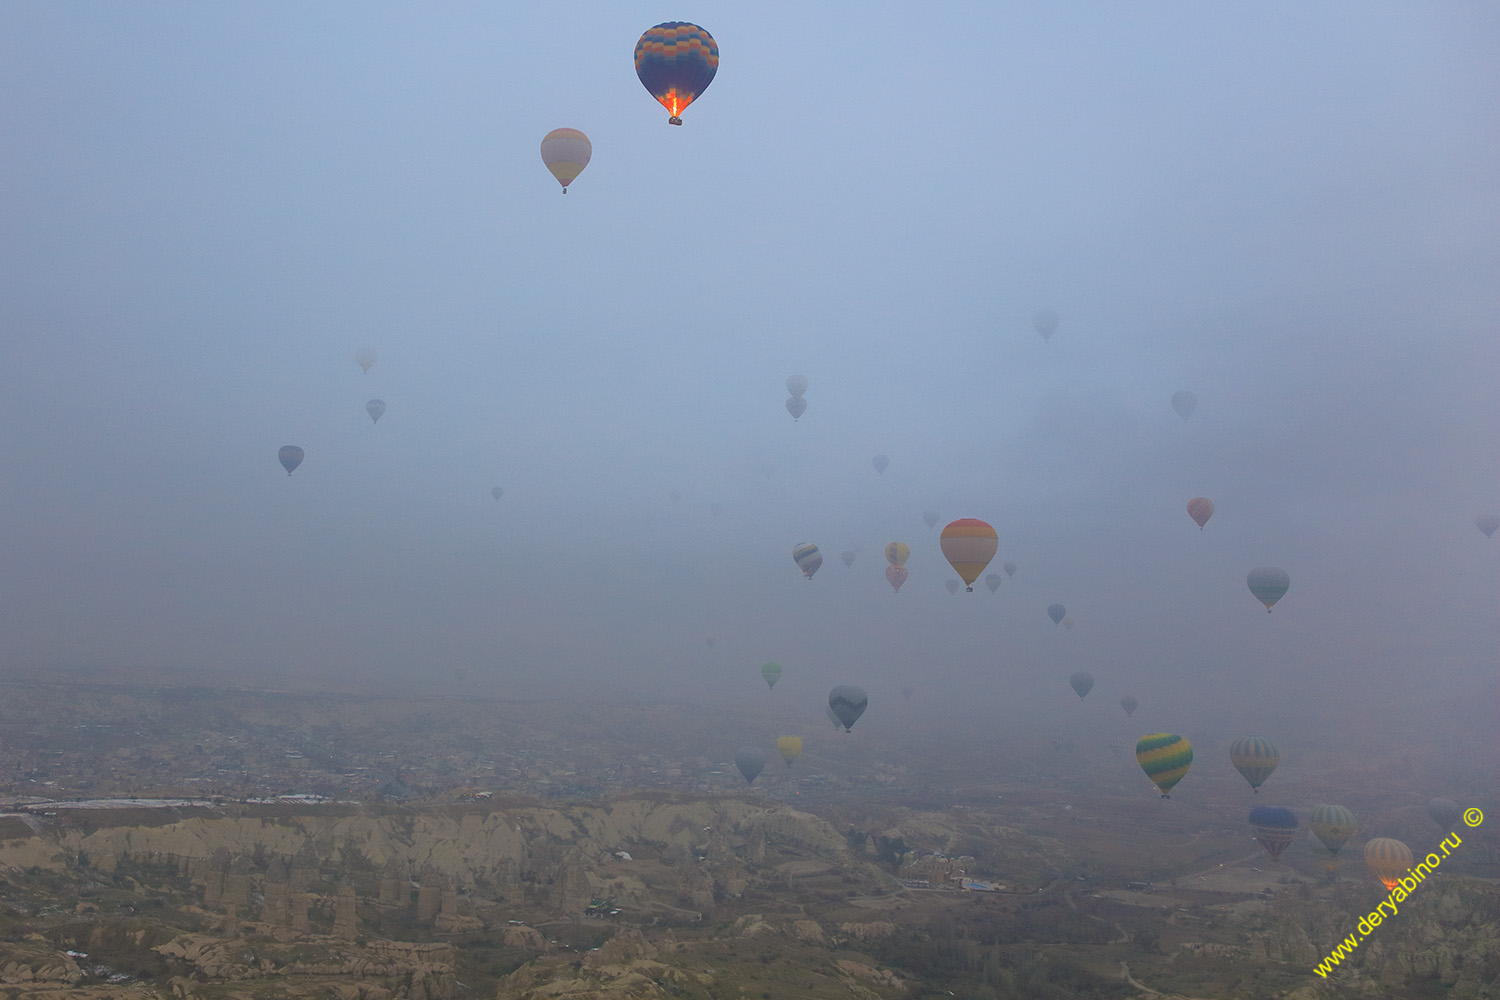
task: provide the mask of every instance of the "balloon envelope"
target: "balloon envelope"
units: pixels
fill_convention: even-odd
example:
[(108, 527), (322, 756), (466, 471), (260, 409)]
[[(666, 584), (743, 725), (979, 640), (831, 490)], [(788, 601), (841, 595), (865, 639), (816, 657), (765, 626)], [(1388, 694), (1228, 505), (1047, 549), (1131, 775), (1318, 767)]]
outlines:
[(1403, 842), (1390, 838), (1376, 838), (1367, 842), (1365, 849), (1365, 856), (1367, 864), (1388, 889), (1394, 889), (1403, 877), (1407, 875), (1412, 865), (1412, 855), (1408, 846)]
[(983, 579), (987, 587), (992, 594), (996, 592), (1001, 584), (1003, 578), (997, 574), (990, 573)]
[(947, 524), (940, 534), (940, 547), (945, 557), (966, 586), (967, 590), (972, 591), (972, 585), (993, 558), (998, 548), (998, 538), (994, 528), (986, 522), (972, 518), (961, 518)]
[(1229, 748), (1229, 753), (1232, 764), (1255, 791), (1268, 778), (1275, 769), (1279, 761), (1279, 754), (1276, 747), (1269, 740), (1256, 736), (1246, 736), (1234, 741)]
[(894, 567), (902, 567), (909, 557), (910, 551), (909, 547), (905, 542), (894, 541), (887, 544), (884, 549), (885, 556), (889, 564)]
[(564, 193), (590, 161), (592, 152), (591, 142), (583, 132), (570, 128), (559, 128), (551, 131), (543, 138), (540, 148), (543, 163), (561, 185)]
[(922, 517), (925, 523), (930, 527), (934, 527), (939, 519), (939, 514), (935, 511), (930, 510), (923, 513)]
[(1357, 821), (1351, 811), (1341, 805), (1325, 804), (1314, 805), (1310, 818), (1310, 826), (1313, 832), (1332, 855), (1336, 856), (1340, 849), (1356, 831), (1358, 827)]
[(491, 488), (491, 492), (493, 499), (498, 501), (503, 495), (503, 488), (496, 486)]
[(1247, 584), (1252, 593), (1266, 608), (1269, 614), (1272, 607), (1289, 589), (1289, 576), (1284, 570), (1274, 567), (1258, 567), (1247, 573)]
[(909, 571), (903, 566), (890, 565), (885, 571), (886, 578), (892, 587), (894, 591), (899, 592), (900, 587), (907, 581)]
[(1047, 613), (1049, 617), (1055, 625), (1060, 623), (1066, 614), (1065, 606), (1055, 603), (1048, 606)]
[(831, 690), (828, 699), (829, 708), (832, 713), (844, 727), (846, 732), (852, 730), (852, 726), (860, 718), (867, 708), (867, 695), (863, 689), (854, 685), (838, 685)]
[(1078, 671), (1070, 675), (1070, 685), (1081, 700), (1089, 693), (1095, 682), (1093, 677), (1089, 672)]
[(1008, 577), (1013, 577), (1018, 567), (1014, 562), (1005, 562), (1002, 567)]
[(366, 405), (366, 409), (373, 422), (377, 423), (386, 410), (386, 405), (384, 401), (377, 399), (370, 399)]
[(889, 460), (887, 456), (883, 455), (877, 455), (872, 458), (872, 464), (878, 474), (882, 474), (889, 465)]
[(1171, 402), (1174, 409), (1183, 420), (1187, 420), (1195, 411), (1198, 401), (1196, 394), (1188, 390), (1180, 390), (1172, 395)]
[(842, 728), (843, 724), (842, 723), (834, 712), (831, 706), (825, 706), (825, 715), (837, 730), (837, 728)]
[(802, 741), (800, 737), (794, 736), (782, 736), (777, 739), (776, 746), (778, 752), (786, 762), (789, 767), (802, 752)]
[(370, 348), (360, 348), (355, 353), (354, 358), (361, 369), (366, 373), (375, 364), (378, 359), (378, 353), (374, 350)]
[(1461, 808), (1454, 800), (1443, 798), (1434, 798), (1428, 802), (1428, 814), (1445, 831), (1454, 831), (1463, 813)]
[(1060, 624), (1068, 631), (1071, 631), (1075, 623), (1073, 617), (1070, 615), (1065, 615)]
[(1170, 790), (1185, 776), (1194, 758), (1189, 742), (1179, 735), (1154, 732), (1143, 737), (1137, 742), (1136, 753), (1138, 762), (1144, 771), (1161, 792), (1163, 798), (1168, 798)]
[(1476, 517), (1475, 522), (1476, 527), (1488, 537), (1492, 537), (1495, 531), (1500, 528), (1500, 515), (1490, 514), (1486, 514)]
[(1298, 825), (1297, 817), (1288, 809), (1276, 807), (1256, 806), (1249, 813), (1248, 820), (1255, 832), (1255, 838), (1273, 858), (1277, 859), (1286, 846), (1294, 839)]
[(1203, 497), (1197, 497), (1188, 501), (1186, 508), (1193, 521), (1198, 524), (1201, 530), (1214, 513), (1214, 505), (1211, 499)]
[(799, 396), (789, 397), (785, 404), (788, 413), (793, 416), (795, 420), (799, 419), (805, 413), (807, 406), (806, 400)]
[(1120, 704), (1122, 708), (1128, 716), (1132, 715), (1138, 706), (1138, 700), (1133, 696), (1127, 695), (1120, 698)]
[(761, 669), (762, 674), (769, 688), (774, 688), (775, 683), (779, 680), (783, 672), (783, 668), (777, 662), (766, 662)]
[(289, 476), (300, 465), (304, 458), (304, 451), (301, 447), (293, 445), (284, 445), (278, 451), (278, 460)]
[(669, 123), (681, 125), (681, 112), (702, 94), (715, 76), (719, 61), (717, 44), (710, 34), (698, 25), (685, 22), (665, 22), (648, 29), (639, 39), (635, 51), (635, 68), (642, 85), (670, 112)]
[(768, 758), (766, 751), (757, 746), (747, 746), (739, 749), (734, 757), (736, 765), (748, 783), (752, 783), (764, 767)]
[(806, 377), (798, 375), (787, 376), (786, 383), (786, 387), (789, 394), (792, 398), (801, 398), (808, 387), (809, 383)]
[(794, 547), (792, 555), (796, 564), (809, 581), (824, 562), (816, 545), (811, 543), (803, 543)]
[(951, 595), (956, 594), (962, 584), (957, 580), (950, 579), (945, 582), (945, 587)]
[(1035, 314), (1033, 318), (1033, 325), (1036, 330), (1048, 342), (1060, 323), (1060, 319), (1057, 313), (1051, 309), (1045, 309)]
[(852, 565), (856, 558), (856, 554), (855, 550), (849, 549), (841, 552), (841, 558), (847, 568), (852, 568)]

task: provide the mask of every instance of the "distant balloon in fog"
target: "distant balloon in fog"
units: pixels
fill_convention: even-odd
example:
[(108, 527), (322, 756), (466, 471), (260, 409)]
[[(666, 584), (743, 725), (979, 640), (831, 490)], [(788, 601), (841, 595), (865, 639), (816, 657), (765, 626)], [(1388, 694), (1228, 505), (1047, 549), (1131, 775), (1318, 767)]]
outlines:
[(1002, 567), (1008, 577), (1013, 577), (1018, 567), (1016, 563), (1012, 562), (1005, 562)]
[(1495, 531), (1500, 528), (1500, 515), (1492, 514), (1483, 514), (1475, 518), (1475, 526), (1488, 537), (1492, 537)]
[(1270, 741), (1258, 736), (1247, 736), (1234, 740), (1229, 749), (1231, 763), (1257, 793), (1261, 784), (1273, 773), (1279, 762), (1279, 751)]
[(367, 413), (371, 418), (373, 423), (377, 423), (380, 418), (386, 411), (386, 406), (385, 402), (379, 399), (372, 399), (367, 402), (366, 407)]
[(778, 752), (786, 762), (789, 768), (795, 759), (801, 755), (803, 747), (801, 738), (796, 736), (782, 736), (777, 739), (776, 746)]
[(1075, 621), (1072, 615), (1065, 615), (1060, 623), (1065, 630), (1070, 631), (1074, 628)]
[(900, 567), (905, 565), (910, 553), (909, 547), (906, 543), (898, 541), (888, 542), (884, 549), (885, 556), (889, 564), (894, 567)]
[(877, 455), (872, 458), (872, 464), (878, 474), (882, 475), (889, 465), (889, 461), (888, 456), (883, 455)]
[(1048, 615), (1055, 625), (1060, 623), (1067, 613), (1065, 607), (1061, 604), (1054, 603), (1048, 607), (1047, 612)]
[(1284, 808), (1257, 806), (1250, 811), (1248, 820), (1254, 831), (1255, 838), (1273, 858), (1277, 859), (1286, 846), (1295, 838), (1299, 820), (1291, 810)]
[(735, 764), (748, 783), (752, 783), (764, 767), (768, 759), (768, 754), (762, 748), (755, 746), (747, 746), (739, 749), (735, 756)]
[(856, 552), (852, 549), (846, 549), (841, 554), (841, 558), (847, 569), (851, 568), (856, 558)]
[(301, 447), (293, 445), (284, 445), (278, 451), (278, 460), (289, 476), (294, 472), (304, 459), (304, 451)]
[(900, 690), (905, 700), (909, 701), (912, 697), (914, 693), (914, 687), (908, 685), (906, 686), (902, 686)]
[(1408, 873), (1413, 863), (1413, 857), (1409, 847), (1404, 842), (1390, 838), (1376, 838), (1367, 842), (1365, 848), (1365, 858), (1368, 866), (1377, 876), (1388, 890), (1393, 890)]
[(1453, 800), (1445, 798), (1434, 798), (1428, 802), (1427, 810), (1429, 815), (1444, 831), (1452, 832), (1456, 829), (1459, 820), (1463, 814), (1462, 808)]
[(824, 562), (816, 545), (811, 543), (803, 543), (794, 547), (792, 555), (795, 563), (802, 572), (809, 581)]
[(828, 700), (829, 709), (847, 731), (851, 731), (852, 727), (867, 709), (867, 696), (864, 690), (858, 686), (845, 684), (834, 687), (830, 692)]
[(1310, 817), (1310, 828), (1331, 855), (1336, 857), (1338, 852), (1358, 829), (1357, 820), (1350, 810), (1340, 805), (1326, 804), (1318, 804), (1313, 807)]
[(833, 725), (835, 729), (843, 728), (843, 724), (833, 710), (831, 706), (825, 706), (825, 714), (828, 719)]
[(1195, 411), (1198, 404), (1198, 398), (1195, 393), (1188, 390), (1180, 390), (1171, 397), (1171, 404), (1174, 409), (1183, 420), (1189, 419)]
[(787, 377), (785, 385), (790, 397), (795, 398), (802, 398), (809, 384), (807, 377), (796, 375)]
[(991, 573), (984, 578), (984, 582), (991, 593), (995, 593), (1001, 585), (1003, 578), (997, 574)]
[(885, 577), (892, 587), (894, 591), (898, 592), (902, 585), (906, 582), (909, 572), (904, 566), (891, 565), (886, 568), (885, 573)]
[(1247, 585), (1255, 598), (1263, 604), (1269, 613), (1273, 605), (1277, 603), (1289, 588), (1289, 576), (1286, 571), (1275, 567), (1258, 567), (1247, 573)]
[(1093, 677), (1089, 672), (1079, 671), (1070, 675), (1070, 685), (1081, 700), (1090, 692), (1095, 682)]
[(1195, 497), (1187, 502), (1186, 508), (1192, 520), (1202, 529), (1214, 513), (1214, 503), (1207, 497)]
[(1134, 696), (1126, 695), (1121, 698), (1119, 703), (1128, 716), (1132, 715), (1138, 706), (1138, 701)]
[(800, 397), (789, 397), (785, 404), (788, 413), (793, 416), (794, 420), (798, 420), (805, 412), (807, 408), (807, 404), (806, 400)]
[(922, 517), (924, 521), (930, 528), (935, 526), (940, 516), (937, 511), (929, 510), (923, 513)]
[(1049, 341), (1059, 325), (1060, 318), (1056, 311), (1049, 308), (1037, 312), (1033, 318), (1033, 326), (1045, 341)]
[(1139, 765), (1160, 791), (1163, 798), (1169, 798), (1169, 792), (1185, 776), (1193, 760), (1193, 753), (1190, 743), (1179, 735), (1164, 733), (1153, 733), (1142, 737), (1137, 743), (1136, 754)]
[(950, 595), (955, 595), (960, 588), (961, 584), (958, 580), (950, 579), (945, 582), (945, 586)]
[(777, 662), (766, 662), (761, 669), (763, 677), (769, 688), (773, 688), (783, 673), (783, 669)]
[(368, 373), (369, 369), (375, 364), (378, 359), (378, 353), (372, 349), (367, 347), (358, 349), (355, 353), (354, 358), (356, 362), (363, 372)]
[(961, 518), (948, 523), (940, 534), (940, 546), (943, 554), (965, 585), (968, 591), (972, 592), (974, 582), (985, 569), (998, 549), (998, 536), (993, 526), (982, 520), (974, 518)]
[(494, 486), (490, 491), (493, 499), (497, 501), (502, 497), (504, 492), (502, 488), (498, 486)]

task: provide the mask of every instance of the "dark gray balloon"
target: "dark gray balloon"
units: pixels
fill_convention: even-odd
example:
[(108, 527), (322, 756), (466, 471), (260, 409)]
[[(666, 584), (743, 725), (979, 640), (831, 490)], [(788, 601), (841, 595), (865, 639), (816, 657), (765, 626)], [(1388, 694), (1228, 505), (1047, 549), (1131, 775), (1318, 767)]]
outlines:
[(768, 755), (764, 749), (756, 746), (747, 746), (739, 749), (734, 757), (736, 765), (748, 783), (752, 783), (767, 763)]
[(1066, 610), (1064, 606), (1055, 602), (1047, 608), (1047, 613), (1051, 620), (1056, 624), (1060, 623), (1066, 614)]
[(1072, 673), (1069, 683), (1081, 699), (1085, 698), (1094, 685), (1094, 679), (1091, 674), (1081, 671)]
[(844, 728), (848, 732), (865, 711), (868, 703), (866, 692), (860, 687), (853, 685), (838, 685), (831, 690), (828, 700), (829, 710)]
[(1443, 798), (1435, 798), (1430, 801), (1427, 808), (1429, 815), (1443, 830), (1452, 832), (1457, 826), (1459, 821), (1463, 814), (1461, 807), (1454, 800)]
[(285, 445), (278, 450), (278, 460), (289, 476), (300, 465), (304, 458), (304, 451), (301, 447), (293, 445)]

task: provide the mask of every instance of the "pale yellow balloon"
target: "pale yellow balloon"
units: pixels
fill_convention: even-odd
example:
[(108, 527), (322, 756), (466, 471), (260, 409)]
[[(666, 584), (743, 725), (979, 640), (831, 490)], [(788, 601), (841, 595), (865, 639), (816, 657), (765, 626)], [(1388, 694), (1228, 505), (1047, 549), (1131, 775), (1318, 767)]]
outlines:
[(802, 741), (800, 737), (794, 736), (783, 736), (777, 739), (776, 747), (779, 754), (785, 759), (788, 766), (802, 753)]
[(541, 155), (545, 165), (562, 186), (565, 194), (568, 187), (589, 163), (592, 152), (591, 142), (583, 132), (570, 128), (559, 128), (547, 133), (541, 144)]

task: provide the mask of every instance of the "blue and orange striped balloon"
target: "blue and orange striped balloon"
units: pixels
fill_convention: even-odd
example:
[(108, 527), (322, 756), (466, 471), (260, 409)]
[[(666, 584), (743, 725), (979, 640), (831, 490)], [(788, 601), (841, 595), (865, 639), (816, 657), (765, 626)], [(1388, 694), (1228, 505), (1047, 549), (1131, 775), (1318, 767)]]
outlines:
[(635, 66), (638, 77), (653, 97), (669, 110), (671, 124), (682, 125), (680, 113), (703, 93), (714, 78), (720, 61), (718, 47), (712, 36), (700, 26), (686, 22), (665, 22), (648, 29), (640, 38), (635, 49)]

